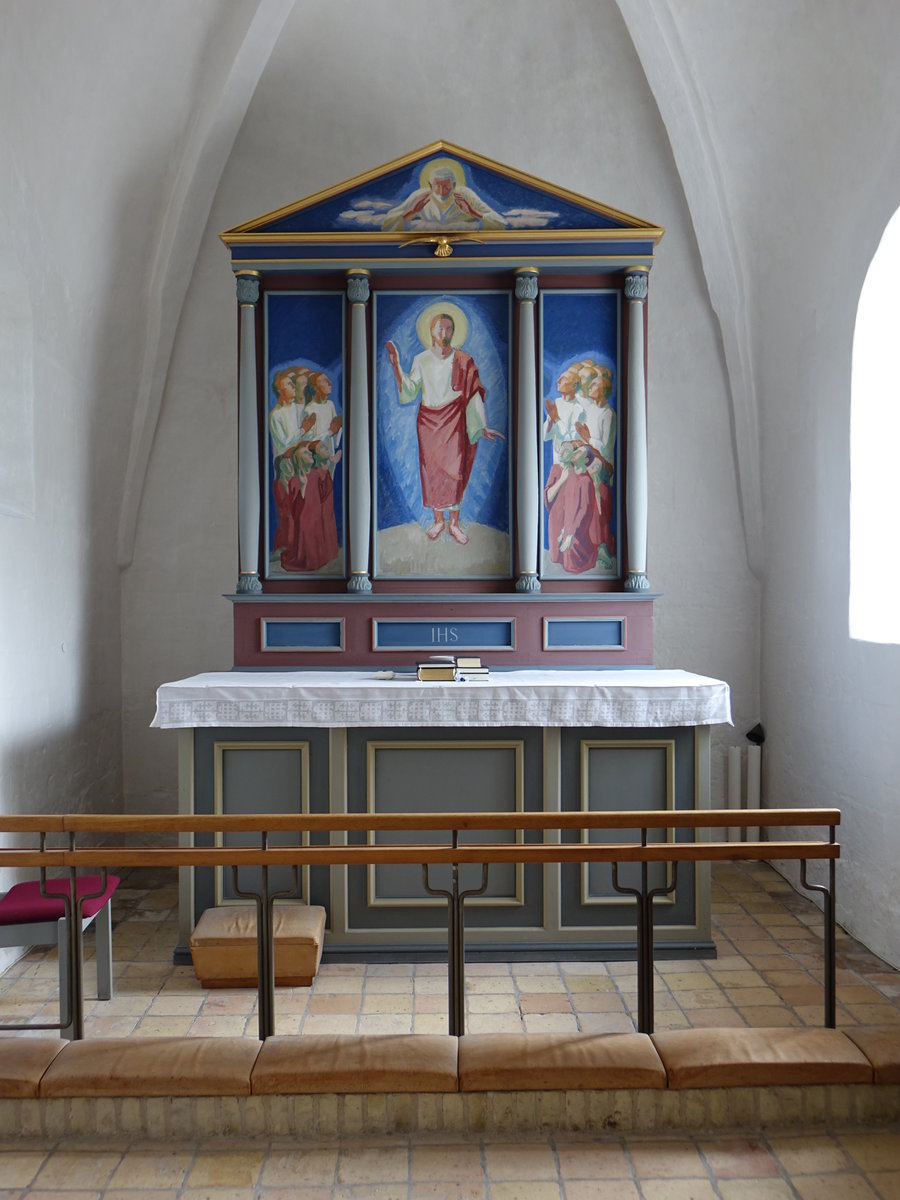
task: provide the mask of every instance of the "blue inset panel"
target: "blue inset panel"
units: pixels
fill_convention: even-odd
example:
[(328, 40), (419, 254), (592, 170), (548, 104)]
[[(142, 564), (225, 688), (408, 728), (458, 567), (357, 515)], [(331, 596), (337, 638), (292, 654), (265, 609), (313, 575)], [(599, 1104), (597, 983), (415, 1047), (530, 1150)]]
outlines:
[(437, 651), (471, 649), (511, 650), (515, 648), (515, 618), (485, 619), (474, 618), (456, 619), (426, 619), (374, 618), (373, 623), (373, 650), (403, 649), (408, 650)]
[(261, 623), (261, 650), (320, 651), (344, 651), (343, 627), (343, 619), (308, 619), (262, 618)]
[(544, 618), (544, 650), (625, 649), (625, 617), (600, 619), (590, 618), (572, 618), (566, 619)]

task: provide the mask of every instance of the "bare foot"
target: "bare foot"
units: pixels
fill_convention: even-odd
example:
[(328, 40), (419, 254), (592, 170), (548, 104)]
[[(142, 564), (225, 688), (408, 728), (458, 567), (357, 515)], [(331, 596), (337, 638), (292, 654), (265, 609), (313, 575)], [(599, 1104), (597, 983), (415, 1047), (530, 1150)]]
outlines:
[(449, 528), (450, 536), (461, 545), (467, 544), (469, 540), (468, 536), (457, 523), (451, 522)]
[(426, 531), (427, 537), (432, 540), (436, 540), (440, 535), (445, 527), (445, 523), (443, 519), (435, 521)]

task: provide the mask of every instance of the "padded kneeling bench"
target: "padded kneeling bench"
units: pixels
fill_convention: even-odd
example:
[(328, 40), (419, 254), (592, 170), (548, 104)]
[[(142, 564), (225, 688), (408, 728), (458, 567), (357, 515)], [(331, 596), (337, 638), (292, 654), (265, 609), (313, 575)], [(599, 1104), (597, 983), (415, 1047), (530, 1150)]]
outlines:
[[(225, 905), (204, 910), (189, 941), (196, 975), (205, 988), (256, 986), (258, 981), (257, 927), (256, 907), (247, 905)], [(323, 949), (325, 921), (325, 909), (319, 905), (276, 904), (273, 911), (275, 981), (277, 986), (310, 986), (316, 974)]]
[(714, 1029), (661, 1031), (650, 1036), (665, 1068), (670, 1089), (725, 1087), (856, 1084), (873, 1083), (873, 1065), (861, 1049), (842, 1031), (833, 1028), (736, 1028)]

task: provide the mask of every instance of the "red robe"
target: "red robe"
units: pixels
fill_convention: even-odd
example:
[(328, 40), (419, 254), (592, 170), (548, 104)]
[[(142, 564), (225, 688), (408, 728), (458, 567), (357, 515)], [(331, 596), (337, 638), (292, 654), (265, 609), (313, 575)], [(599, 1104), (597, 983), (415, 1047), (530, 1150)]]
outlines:
[[(564, 468), (559, 464), (553, 464), (545, 488), (545, 499), (548, 507), (547, 530), (550, 560), (561, 565), (566, 572), (577, 574), (590, 570), (596, 566), (601, 538), (601, 520), (592, 479), (586, 472), (578, 473), (572, 470), (552, 500), (547, 499), (547, 494), (560, 477)], [(561, 550), (560, 543), (570, 536), (572, 540), (567, 549)]]
[(339, 551), (333, 495), (333, 482), (327, 467), (317, 466), (309, 470), (302, 496), (298, 485), (293, 498), (293, 524), (291, 541), (282, 553), (281, 562), (283, 568), (290, 571), (315, 572), (336, 557)]
[(460, 505), (473, 466), (477, 444), (469, 441), (466, 424), (466, 410), (469, 402), (477, 393), (484, 397), (485, 391), (472, 356), (456, 348), (452, 364), (451, 389), (459, 395), (457, 399), (441, 408), (429, 408), (420, 402), (417, 419), (420, 471), (424, 507), (441, 510)]

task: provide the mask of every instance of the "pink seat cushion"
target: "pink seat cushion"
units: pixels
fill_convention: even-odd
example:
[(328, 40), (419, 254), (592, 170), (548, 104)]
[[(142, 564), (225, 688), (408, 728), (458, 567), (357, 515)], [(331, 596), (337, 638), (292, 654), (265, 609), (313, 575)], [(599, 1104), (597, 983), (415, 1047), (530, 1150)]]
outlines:
[[(0, 925), (13, 925), (55, 920), (66, 916), (62, 897), (70, 894), (70, 886), (68, 878), (47, 879), (46, 890), (54, 895), (42, 896), (39, 881), (29, 881), (14, 885), (0, 901)], [(107, 885), (101, 896), (83, 902), (83, 914), (85, 918), (95, 916), (110, 899), (120, 882), (119, 876), (108, 874)], [(76, 893), (77, 897), (96, 892), (100, 887), (103, 878), (99, 875), (87, 875), (77, 878)]]

